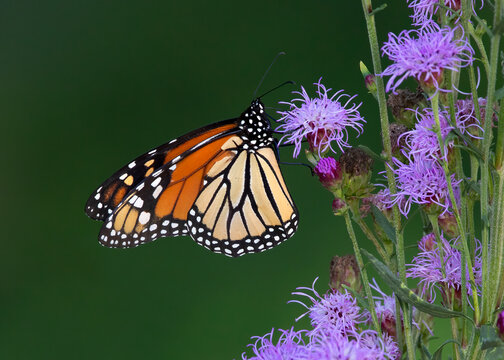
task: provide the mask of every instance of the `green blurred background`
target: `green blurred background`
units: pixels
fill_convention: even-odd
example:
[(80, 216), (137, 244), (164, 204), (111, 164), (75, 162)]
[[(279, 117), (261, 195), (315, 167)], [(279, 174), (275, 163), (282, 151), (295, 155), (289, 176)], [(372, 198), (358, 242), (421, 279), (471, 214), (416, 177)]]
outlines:
[[(364, 87), (358, 66), (360, 59), (371, 65), (360, 1), (177, 1), (1, 1), (0, 5), (0, 107), (4, 164), (1, 180), (3, 190), (3, 247), (0, 265), (1, 286), (0, 359), (114, 358), (121, 359), (238, 359), (253, 335), (263, 335), (273, 327), (289, 328), (303, 309), (297, 304), (286, 304), (296, 286), (307, 286), (319, 275), (319, 289), (326, 290), (330, 257), (352, 252), (343, 221), (331, 215), (331, 199), (304, 167), (283, 166), (284, 176), (299, 209), (301, 220), (297, 234), (283, 245), (265, 253), (233, 259), (211, 253), (184, 237), (164, 239), (132, 250), (114, 250), (101, 247), (96, 239), (101, 224), (88, 219), (82, 210), (89, 194), (109, 175), (141, 153), (190, 130), (223, 119), (235, 117), (248, 106), (256, 86), (268, 65), (279, 50), (288, 53), (276, 63), (260, 90), (264, 91), (288, 79), (309, 87), (322, 75), (325, 85), (357, 95), (364, 104), (361, 110), (368, 123), (359, 141), (379, 152), (380, 140), (376, 103)], [(405, 1), (395, 1), (377, 17), (382, 42), (388, 31), (398, 32), (409, 25)], [(289, 98), (294, 88), (285, 87), (264, 98), (267, 107)], [(282, 159), (289, 161), (292, 149), (282, 149)], [(415, 237), (406, 240), (410, 244), (417, 242)]]

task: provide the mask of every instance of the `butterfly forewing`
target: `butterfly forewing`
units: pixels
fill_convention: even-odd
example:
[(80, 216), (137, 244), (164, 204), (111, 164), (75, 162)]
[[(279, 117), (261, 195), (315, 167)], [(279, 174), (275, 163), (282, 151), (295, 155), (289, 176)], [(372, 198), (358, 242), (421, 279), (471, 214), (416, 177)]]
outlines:
[(158, 147), (138, 157), (117, 171), (93, 192), (86, 203), (85, 210), (86, 214), (93, 219), (104, 221), (135, 187), (141, 183), (158, 169), (172, 160), (193, 148), (217, 136), (236, 127), (235, 120), (226, 120), (191, 132)]
[(226, 149), (226, 144), (237, 136), (225, 132), (214, 138), (203, 146), (199, 146), (170, 161), (152, 174), (135, 188), (114, 211), (105, 222), (102, 228), (99, 239), (102, 244), (109, 247), (134, 247), (161, 237), (185, 235), (187, 231), (186, 223), (188, 211), (201, 191), (206, 174), (217, 164), (221, 164), (231, 155)]

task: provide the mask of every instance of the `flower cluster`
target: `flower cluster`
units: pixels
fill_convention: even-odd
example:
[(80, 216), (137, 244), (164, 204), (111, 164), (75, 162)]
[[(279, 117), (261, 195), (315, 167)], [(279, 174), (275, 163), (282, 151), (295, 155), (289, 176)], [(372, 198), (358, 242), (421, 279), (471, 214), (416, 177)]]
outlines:
[(317, 88), (317, 97), (311, 99), (303, 86), (300, 92), (294, 92), (302, 97), (294, 99), (289, 102), (280, 102), (290, 108), (286, 111), (279, 111), (281, 125), (275, 130), (285, 134), (279, 142), (294, 144), (294, 157), (299, 156), (302, 141), (306, 139), (312, 152), (316, 152), (319, 156), (329, 150), (335, 152), (333, 141), (340, 151), (344, 153), (344, 148), (350, 147), (348, 141), (349, 137), (348, 128), (356, 131), (358, 135), (362, 132), (365, 121), (358, 111), (361, 104), (351, 103), (355, 96), (344, 95), (343, 90), (338, 91), (332, 95), (328, 95), (331, 89), (326, 88), (320, 80), (314, 84)]
[[(429, 160), (422, 156), (410, 154), (405, 163), (393, 157), (394, 166), (393, 171), (396, 177), (397, 193), (390, 196), (390, 200), (386, 205), (390, 207), (397, 204), (401, 213), (406, 217), (410, 211), (412, 204), (415, 203), (429, 208), (429, 211), (444, 213), (450, 209), (452, 205), (450, 201), (449, 190), (444, 171), (437, 161), (433, 160)], [(451, 175), (452, 186), (457, 187), (461, 180), (456, 180), (455, 175)], [(454, 194), (458, 196), (458, 191)]]
[[(428, 295), (433, 301), (435, 298), (435, 288), (445, 292), (444, 286), (455, 291), (460, 291), (462, 285), (461, 256), (461, 251), (457, 248), (459, 245), (459, 239), (455, 238), (449, 241), (441, 235), (441, 244), (438, 245), (433, 234), (428, 234), (421, 239), (418, 245), (420, 250), (419, 254), (413, 258), (412, 263), (408, 265), (407, 276), (411, 278), (418, 278), (422, 295)], [(473, 264), (473, 272), (476, 286), (480, 287), (482, 278), (481, 247), (476, 239), (475, 241), (476, 245)], [(467, 269), (465, 275), (468, 295), (472, 294), (473, 288), (470, 282), (469, 270)]]
[[(407, 149), (403, 150), (409, 154), (421, 156), (423, 158), (431, 160), (436, 160), (442, 158), (437, 135), (434, 129), (436, 123), (432, 109), (427, 108), (422, 111), (416, 111), (417, 121), (413, 129), (402, 134), (405, 139)], [(453, 128), (448, 121), (449, 116), (447, 112), (443, 111), (439, 113), (440, 130), (444, 141)], [(448, 154), (448, 143), (444, 150), (444, 154)]]
[(457, 28), (440, 27), (434, 23), (430, 23), (419, 30), (405, 30), (398, 35), (389, 32), (389, 39), (382, 48), (382, 53), (394, 62), (382, 72), (380, 76), (390, 76), (386, 86), (386, 91), (395, 91), (407, 77), (414, 77), (429, 94), (440, 89), (443, 81), (444, 70), (457, 71), (461, 68), (472, 64), (474, 51), (464, 36), (456, 36)]
[(385, 333), (381, 338), (375, 331), (365, 328), (368, 323), (369, 313), (358, 306), (356, 299), (346, 291), (330, 290), (324, 294), (320, 294), (315, 288), (316, 278), (311, 287), (300, 287), (292, 294), (308, 297), (309, 305), (297, 300), (289, 301), (303, 305), (308, 310), (296, 319), (296, 321), (308, 314), (311, 320), (313, 330), (278, 330), (280, 334), (278, 340), (274, 341), (274, 330), (261, 337), (253, 337), (254, 343), (250, 345), (254, 356), (249, 358), (246, 354), (242, 354), (242, 359), (267, 360), (280, 360), (287, 359), (291, 360), (340, 359), (381, 360), (392, 360), (399, 359), (401, 354), (393, 336)]

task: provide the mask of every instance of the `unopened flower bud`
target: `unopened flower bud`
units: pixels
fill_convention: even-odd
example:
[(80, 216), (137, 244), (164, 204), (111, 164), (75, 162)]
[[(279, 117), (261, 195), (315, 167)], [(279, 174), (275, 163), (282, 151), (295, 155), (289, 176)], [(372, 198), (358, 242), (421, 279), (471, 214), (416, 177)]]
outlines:
[(354, 255), (346, 255), (341, 257), (339, 256), (334, 256), (331, 261), (330, 268), (330, 284), (331, 288), (337, 291), (343, 292), (345, 291), (342, 285), (345, 285), (359, 293), (362, 289), (362, 285), (359, 268), (356, 259)]
[(360, 204), (359, 211), (360, 214), (362, 218), (364, 218), (368, 216), (370, 214), (371, 210), (372, 199), (371, 197), (367, 197), (362, 199)]
[(390, 314), (383, 314), (381, 318), (381, 330), (385, 333), (396, 339), (397, 334), (396, 323), (396, 317)]
[(389, 128), (390, 134), (391, 146), (392, 154), (397, 158), (402, 155), (401, 150), (406, 145), (405, 140), (405, 136), (401, 137), (402, 134), (408, 131), (407, 125), (396, 123), (392, 123)]
[(496, 324), (500, 338), (503, 340), (504, 340), (504, 311), (501, 311), (498, 316), (497, 322)]
[[(476, 36), (480, 38), (486, 33), (485, 27), (487, 26), (487, 22), (485, 19), (481, 19), (481, 23), (478, 23), (478, 24), (474, 32), (475, 32)], [(472, 28), (472, 23), (471, 26)]]
[(335, 198), (332, 203), (332, 209), (334, 214), (338, 216), (341, 215), (343, 215), (347, 210), (347, 204), (343, 200), (339, 198)]
[(339, 163), (343, 171), (343, 192), (346, 197), (364, 197), (369, 196), (370, 192), (373, 188), (370, 182), (372, 171), (373, 160), (369, 155), (362, 150), (357, 148), (351, 148), (340, 156)]
[(437, 249), (437, 243), (436, 238), (434, 233), (430, 233), (422, 237), (418, 245), (421, 250), (424, 251), (433, 251), (436, 247)]
[(416, 119), (415, 114), (415, 110), (420, 106), (425, 106), (425, 98), (420, 87), (416, 92), (413, 92), (408, 89), (398, 89), (395, 94), (390, 94), (387, 101), (387, 105), (390, 109), (393, 115), (398, 122), (405, 125), (409, 128), (413, 127)]
[(447, 234), (449, 238), (454, 238), (458, 236), (459, 236), (459, 232), (458, 227), (455, 216), (451, 212), (447, 211), (443, 213), (438, 217), (438, 223), (440, 227), (443, 231), (446, 236)]
[(334, 192), (340, 187), (342, 179), (342, 174), (341, 167), (335, 159), (331, 157), (326, 157), (328, 158), (323, 158), (318, 161), (317, 165), (314, 169), (314, 171), (317, 175), (322, 185), (327, 189), (332, 192)]
[(377, 88), (376, 89), (375, 75), (370, 73), (368, 69), (365, 64), (361, 61), (360, 64), (360, 70), (364, 78), (365, 83), (366, 87), (370, 93), (374, 96), (376, 96)]

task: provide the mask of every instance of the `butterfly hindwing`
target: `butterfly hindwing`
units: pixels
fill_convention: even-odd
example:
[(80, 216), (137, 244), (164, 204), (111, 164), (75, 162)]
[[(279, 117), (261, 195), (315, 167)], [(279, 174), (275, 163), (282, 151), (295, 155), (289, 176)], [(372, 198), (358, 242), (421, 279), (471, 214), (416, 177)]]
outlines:
[(207, 183), (196, 200), (189, 212), (187, 222), (190, 236), (199, 244), (215, 252), (231, 256), (239, 256), (249, 253), (260, 252), (276, 246), (293, 235), (297, 228), (298, 222), (297, 210), (289, 194), (279, 169), (274, 147), (267, 147), (254, 151), (240, 150), (224, 170), (211, 172), (207, 178)]

